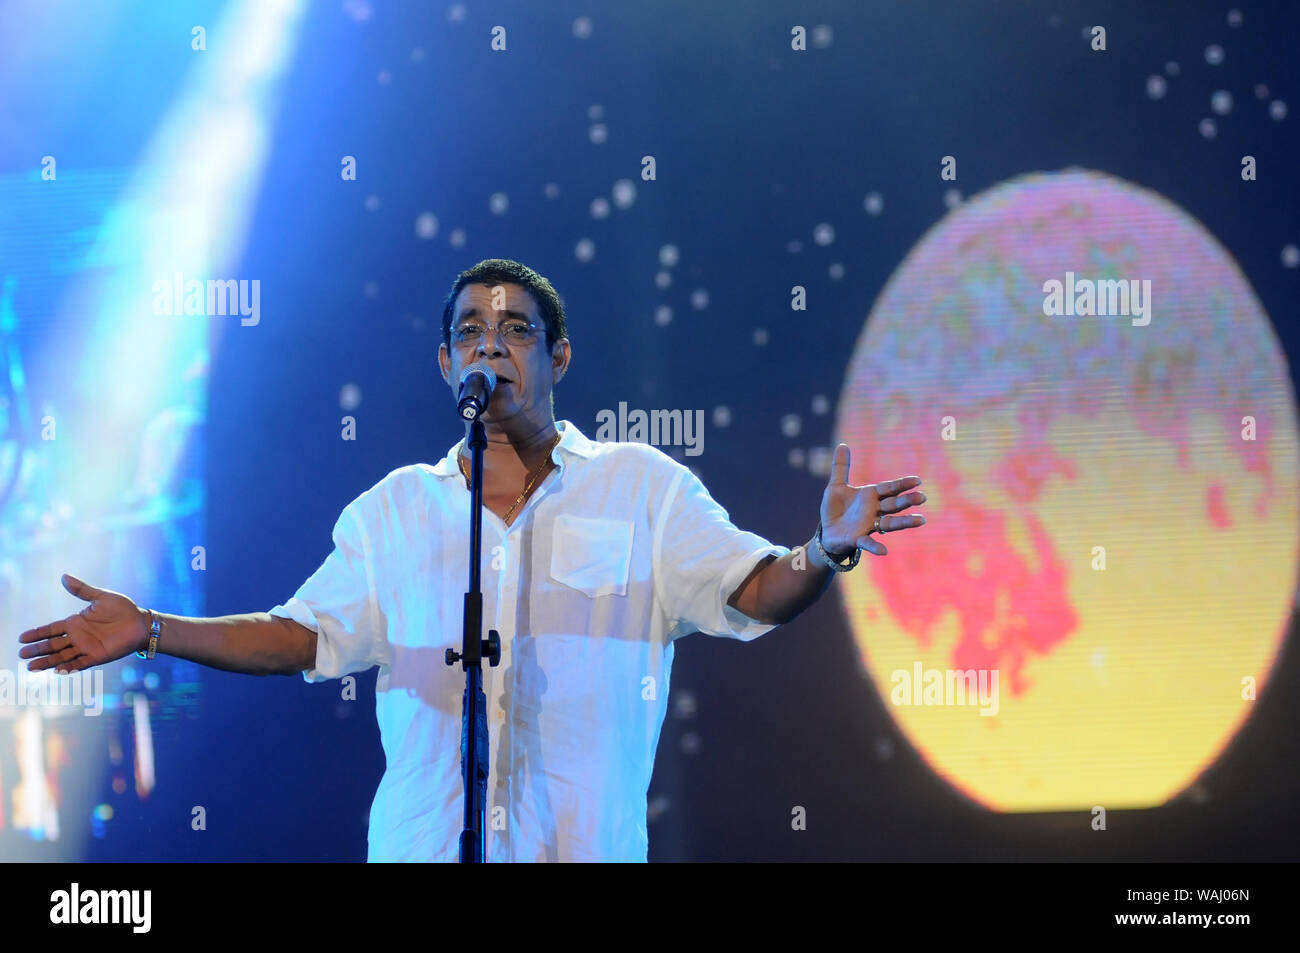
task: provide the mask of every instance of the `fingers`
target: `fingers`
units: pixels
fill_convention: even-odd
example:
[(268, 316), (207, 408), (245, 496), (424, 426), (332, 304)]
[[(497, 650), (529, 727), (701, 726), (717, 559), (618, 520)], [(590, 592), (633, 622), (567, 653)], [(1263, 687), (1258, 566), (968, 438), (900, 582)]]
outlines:
[[(57, 636), (65, 635), (76, 616), (69, 617), (20, 633), (19, 641), (23, 643), (31, 643)], [(20, 651), (20, 657), (31, 657), (23, 654), (30, 649), (24, 649)]]
[(89, 659), (74, 645), (70, 645), (62, 650), (35, 660), (28, 665), (28, 671), (40, 671), (51, 668), (57, 667), (60, 672), (71, 670), (79, 662), (85, 662)]
[(20, 658), (31, 658), (35, 660), (28, 664), (28, 670), (37, 671), (64, 664), (78, 658), (84, 654), (80, 648), (74, 644), (71, 635), (56, 635), (43, 641), (25, 646), (19, 652)]
[(835, 447), (828, 485), (847, 485), (848, 477), (850, 466), (850, 449), (847, 444), (841, 443)]
[(880, 529), (881, 533), (919, 527), (925, 524), (925, 516), (918, 514), (913, 514), (902, 516), (880, 516)]
[(909, 476), (875, 485), (877, 493), (880, 498), (892, 497), (901, 492), (912, 489), (921, 484), (922, 480), (916, 476)]
[(887, 555), (887, 548), (877, 540), (870, 536), (863, 536), (858, 539), (856, 544), (859, 549), (865, 550), (875, 555), (882, 556)]
[(36, 658), (43, 657), (62, 650), (72, 644), (72, 638), (65, 634), (58, 634), (37, 643), (25, 646), (19, 650), (19, 658)]
[(104, 591), (90, 585), (75, 577), (65, 573), (61, 578), (61, 583), (67, 591), (77, 597), (89, 602), (103, 595)]
[(881, 500), (879, 510), (881, 514), (895, 513), (914, 505), (919, 505), (927, 501), (924, 492), (917, 491)]

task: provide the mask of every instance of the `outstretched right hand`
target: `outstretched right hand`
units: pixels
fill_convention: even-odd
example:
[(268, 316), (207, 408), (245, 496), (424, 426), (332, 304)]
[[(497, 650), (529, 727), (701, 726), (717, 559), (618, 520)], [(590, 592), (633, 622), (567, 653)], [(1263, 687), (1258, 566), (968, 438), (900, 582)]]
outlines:
[(148, 641), (148, 614), (127, 597), (119, 593), (94, 587), (65, 573), (60, 580), (68, 592), (89, 603), (81, 611), (66, 618), (23, 632), (19, 637), (20, 643), (28, 643), (18, 652), (21, 658), (33, 659), (27, 670), (38, 671), (54, 667), (59, 672), (79, 671), (116, 660), (145, 647)]

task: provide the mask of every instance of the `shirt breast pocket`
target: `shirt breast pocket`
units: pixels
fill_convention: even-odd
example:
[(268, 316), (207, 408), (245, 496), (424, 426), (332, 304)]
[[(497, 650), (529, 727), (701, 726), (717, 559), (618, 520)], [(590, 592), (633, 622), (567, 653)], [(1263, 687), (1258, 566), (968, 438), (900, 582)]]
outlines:
[(602, 518), (588, 518), (562, 514), (555, 519), (552, 538), (551, 578), (560, 583), (581, 592), (594, 599), (602, 595), (626, 595), (630, 569), (634, 526), (632, 522)]

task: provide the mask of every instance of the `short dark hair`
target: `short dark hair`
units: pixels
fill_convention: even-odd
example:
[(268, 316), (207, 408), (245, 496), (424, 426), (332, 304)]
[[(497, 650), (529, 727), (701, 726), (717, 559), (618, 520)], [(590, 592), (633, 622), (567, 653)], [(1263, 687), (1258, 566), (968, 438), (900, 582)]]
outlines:
[(486, 284), (490, 286), (507, 283), (522, 285), (529, 293), (539, 309), (546, 328), (546, 342), (548, 350), (560, 339), (568, 336), (563, 302), (549, 280), (534, 270), (516, 261), (505, 259), (485, 259), (459, 274), (444, 304), (442, 323), (443, 342), (449, 345), (451, 324), (456, 299), (465, 286), (472, 284)]

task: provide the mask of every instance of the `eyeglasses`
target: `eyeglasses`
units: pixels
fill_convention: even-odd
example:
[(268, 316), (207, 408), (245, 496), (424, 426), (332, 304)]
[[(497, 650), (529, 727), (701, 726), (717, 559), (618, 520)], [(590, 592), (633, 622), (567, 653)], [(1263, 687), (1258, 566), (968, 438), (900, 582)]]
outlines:
[[(523, 346), (530, 344), (536, 339), (537, 325), (518, 320), (508, 320), (496, 326), (496, 332), (508, 345)], [(471, 321), (459, 325), (451, 331), (451, 338), (458, 346), (475, 346), (483, 339), (487, 329), (483, 324)]]

